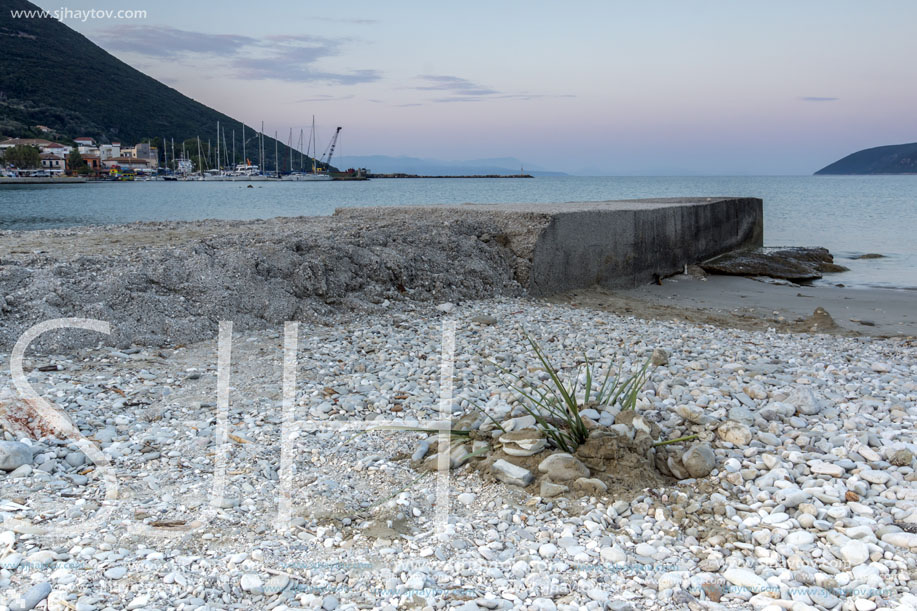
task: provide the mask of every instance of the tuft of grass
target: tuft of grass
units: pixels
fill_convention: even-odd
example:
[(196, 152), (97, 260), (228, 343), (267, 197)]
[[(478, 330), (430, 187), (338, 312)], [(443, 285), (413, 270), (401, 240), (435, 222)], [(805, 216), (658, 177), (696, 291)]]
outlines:
[[(511, 379), (506, 385), (520, 397), (520, 403), (529, 415), (535, 418), (537, 425), (554, 445), (565, 452), (571, 453), (588, 438), (589, 431), (581, 415), (582, 410), (592, 407), (599, 409), (619, 403), (622, 410), (635, 410), (638, 395), (649, 377), (650, 358), (637, 373), (625, 377), (620, 367), (616, 372), (609, 365), (600, 385), (591, 361), (586, 356), (584, 370), (578, 370), (572, 382), (565, 382), (538, 342), (526, 334), (526, 338), (542, 367), (549, 377), (548, 381), (531, 381), (511, 372), (497, 363), (492, 363)], [(578, 398), (580, 394), (579, 381), (581, 371), (585, 378), (582, 391), (582, 402)]]

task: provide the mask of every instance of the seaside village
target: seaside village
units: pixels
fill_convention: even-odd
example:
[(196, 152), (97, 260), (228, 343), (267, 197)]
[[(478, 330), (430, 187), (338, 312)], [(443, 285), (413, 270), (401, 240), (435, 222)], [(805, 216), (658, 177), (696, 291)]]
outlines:
[[(73, 146), (38, 138), (11, 138), (0, 141), (0, 175), (11, 177), (56, 177), (78, 175), (101, 178), (117, 178), (156, 173), (159, 167), (158, 149), (146, 142), (127, 147), (116, 141), (109, 144), (100, 144), (90, 137), (75, 138)], [(30, 155), (31, 162), (17, 164), (9, 159), (8, 151), (15, 148), (21, 150), (26, 147), (37, 149), (38, 156)]]

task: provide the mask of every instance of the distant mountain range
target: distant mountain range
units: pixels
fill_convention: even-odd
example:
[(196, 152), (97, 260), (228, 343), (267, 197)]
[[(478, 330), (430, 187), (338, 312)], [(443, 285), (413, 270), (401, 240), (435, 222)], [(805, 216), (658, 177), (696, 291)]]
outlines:
[[(56, 19), (46, 18), (11, 18), (11, 10), (42, 10), (26, 0), (0, 0), (0, 137), (36, 137), (70, 142), (77, 137), (91, 137), (102, 143), (119, 141), (128, 146), (148, 139), (156, 146), (161, 139), (174, 140), (178, 147), (182, 141), (198, 137), (215, 139), (217, 120), (225, 130), (228, 148), (232, 147), (230, 140), (233, 128), (236, 133), (236, 150), (241, 161), (242, 139), (240, 122), (190, 98), (131, 67)], [(273, 170), (274, 138), (264, 137), (266, 158), (261, 165)], [(250, 129), (246, 131), (247, 150), (253, 162), (257, 164), (255, 131)], [(288, 158), (288, 147), (279, 143), (281, 163)]]
[(908, 144), (890, 145), (877, 147), (861, 150), (845, 157), (817, 171), (814, 175), (846, 175), (891, 174), (917, 174), (917, 142)]
[(527, 164), (513, 157), (480, 159), (461, 161), (446, 161), (402, 156), (398, 157), (379, 155), (369, 156), (340, 156), (335, 163), (342, 168), (367, 168), (373, 172), (382, 174), (397, 173), (452, 176), (482, 174), (519, 174), (521, 169), (524, 173), (538, 176), (563, 176), (563, 172), (548, 171), (533, 164)]

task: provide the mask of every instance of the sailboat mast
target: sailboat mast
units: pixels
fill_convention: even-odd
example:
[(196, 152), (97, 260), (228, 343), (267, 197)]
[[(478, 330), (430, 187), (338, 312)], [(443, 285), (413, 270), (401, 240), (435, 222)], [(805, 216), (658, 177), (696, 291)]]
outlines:
[(246, 149), (245, 128), (244, 123), (242, 123), (242, 139), (243, 155), (243, 159), (246, 165), (248, 165), (248, 163), (246, 155)]
[(276, 177), (280, 178), (279, 161), (279, 154), (277, 136), (277, 132), (275, 129), (275, 137), (274, 135), (275, 143), (275, 173)]
[(289, 158), (289, 170), (292, 175), (293, 169), (293, 159), (292, 136), (292, 128), (290, 128), (289, 136), (288, 140)]
[(230, 165), (230, 170), (232, 170), (234, 165), (236, 164), (236, 160), (235, 139), (235, 131), (233, 128), (232, 133), (232, 162)]
[(201, 143), (200, 138), (201, 137), (197, 136), (197, 155), (199, 170), (199, 172), (203, 175), (204, 170), (201, 155)]
[(315, 144), (316, 143), (315, 128), (315, 119), (313, 114), (312, 123), (312, 160), (313, 174), (317, 173), (316, 164), (316, 158), (317, 152)]
[(259, 133), (259, 164), (261, 173), (264, 173), (265, 169), (264, 156), (264, 139), (263, 137), (264, 123), (262, 120), (261, 125), (261, 130)]
[(220, 152), (220, 125), (218, 120), (217, 122), (217, 130), (216, 149), (216, 153), (217, 169), (220, 169), (221, 165)]

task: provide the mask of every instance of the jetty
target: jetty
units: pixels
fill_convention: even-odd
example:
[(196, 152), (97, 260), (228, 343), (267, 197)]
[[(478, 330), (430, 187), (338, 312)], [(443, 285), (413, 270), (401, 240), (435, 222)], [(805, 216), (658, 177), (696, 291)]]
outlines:
[[(414, 207), (341, 208), (331, 216), (239, 221), (160, 222), (53, 230), (0, 232), (4, 270), (0, 283), (0, 346), (9, 346), (28, 327), (47, 318), (89, 316), (111, 321), (113, 343), (161, 345), (198, 341), (213, 337), (219, 320), (233, 320), (239, 330), (271, 328), (288, 320), (334, 321), (353, 312), (370, 312), (400, 302), (456, 302), (500, 296), (541, 296), (591, 286), (626, 288), (642, 285), (727, 251), (762, 246), (763, 212), (761, 199), (718, 197), (540, 204), (447, 205)], [(60, 340), (98, 342), (98, 337), (73, 335)]]

